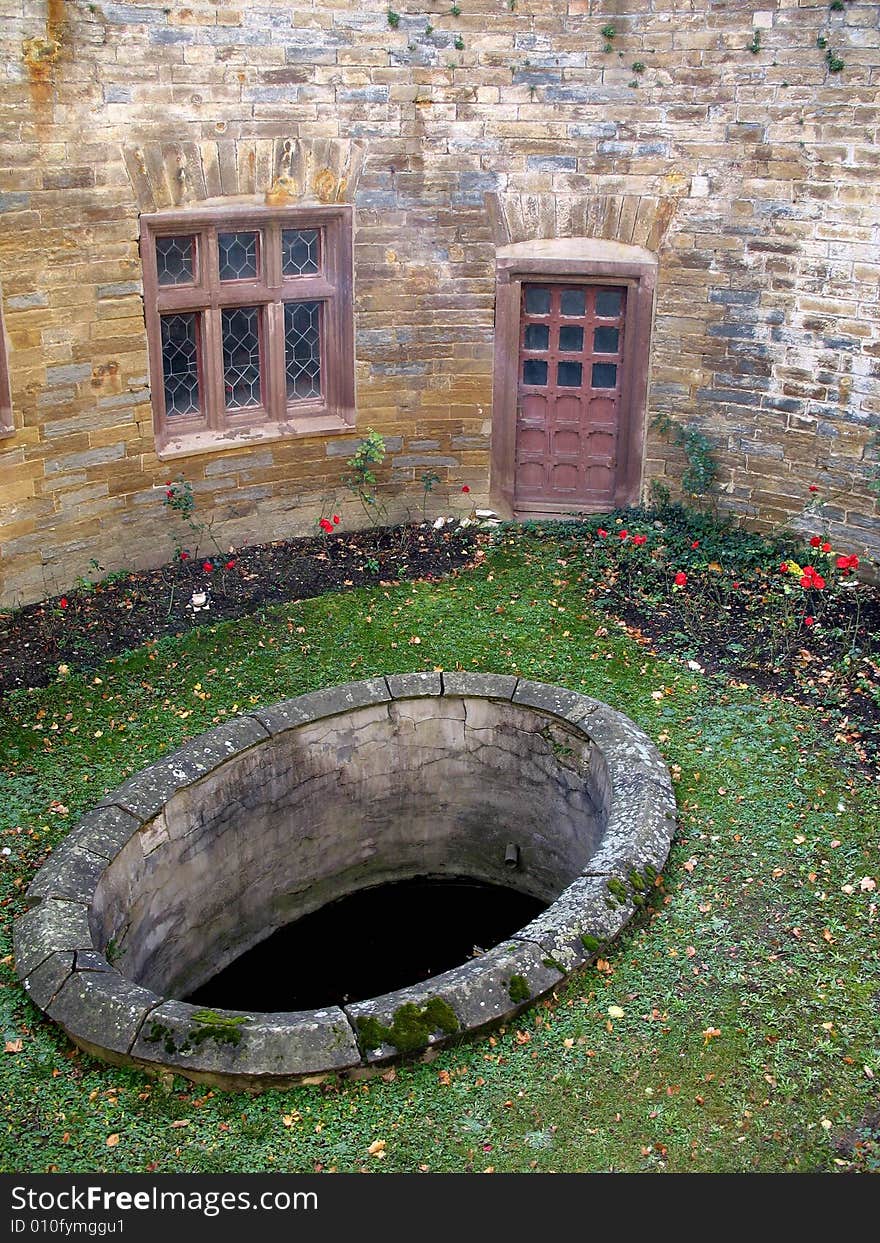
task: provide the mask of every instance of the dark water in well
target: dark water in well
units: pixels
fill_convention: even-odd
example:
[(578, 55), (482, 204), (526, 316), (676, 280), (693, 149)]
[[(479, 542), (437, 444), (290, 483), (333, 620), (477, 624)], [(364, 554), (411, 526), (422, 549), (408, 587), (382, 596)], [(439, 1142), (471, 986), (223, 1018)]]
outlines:
[(284, 1011), (325, 1006), (364, 999), (420, 981), (459, 964), (474, 954), (475, 946), (487, 950), (526, 924), (546, 907), (546, 903), (503, 887), (464, 879), (432, 879), (418, 878), (353, 893), (285, 926), (240, 957), (185, 999), (197, 1005), (256, 1011)]

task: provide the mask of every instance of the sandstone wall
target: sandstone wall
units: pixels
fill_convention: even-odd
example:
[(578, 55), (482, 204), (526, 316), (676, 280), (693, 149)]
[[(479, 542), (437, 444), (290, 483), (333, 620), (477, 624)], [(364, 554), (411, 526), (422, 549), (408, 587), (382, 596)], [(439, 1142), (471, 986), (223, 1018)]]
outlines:
[[(399, 507), (420, 508), (420, 473), (435, 468), (459, 508), (462, 483), (486, 500), (491, 429), (495, 247), (508, 240), (575, 234), (651, 243), (660, 258), (649, 411), (700, 426), (716, 447), (723, 505), (763, 526), (798, 518), (813, 482), (828, 496), (835, 546), (880, 556), (871, 434), (880, 423), (878, 392), (878, 88), (880, 84), (880, 5), (763, 0), (762, 7), (734, 0), (460, 0), (457, 15), (444, 0), (401, 6), (396, 27), (378, 0), (229, 5), (0, 0), (3, 64), (0, 97), (0, 268), (15, 426), (0, 438), (0, 600), (19, 603), (64, 589), (96, 559), (106, 569), (159, 563), (173, 550), (162, 485), (181, 472), (194, 484), (199, 511), (229, 544), (314, 530), (315, 517), (345, 500), (340, 478), (359, 431), (373, 425), (390, 441), (386, 482)], [(316, 189), (308, 171), (357, 163), (360, 174), (344, 190), (356, 207), (357, 430), (351, 435), (297, 438), (160, 461), (152, 433), (138, 247), (138, 212), (229, 193), (262, 202), (285, 138), (301, 143), (305, 194)], [(682, 456), (652, 432), (645, 451), (646, 475), (676, 490)]]

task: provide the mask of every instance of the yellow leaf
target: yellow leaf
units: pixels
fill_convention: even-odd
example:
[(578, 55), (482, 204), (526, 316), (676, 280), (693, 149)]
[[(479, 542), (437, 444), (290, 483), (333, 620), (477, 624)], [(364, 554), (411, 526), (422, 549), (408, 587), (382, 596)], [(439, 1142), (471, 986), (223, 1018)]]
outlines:
[(23, 1046), (23, 1042), (21, 1038), (5, 1042), (4, 1052), (9, 1053), (18, 1053), (22, 1051)]
[(117, 1133), (113, 1133), (108, 1136), (106, 1140), (106, 1147), (112, 1148), (118, 1145), (120, 1141), (120, 1135)]
[(610, 1005), (607, 1011), (609, 1017), (613, 1019), (622, 1019), (625, 1015), (625, 1011), (619, 1005)]
[(386, 1140), (376, 1140), (368, 1148), (368, 1153), (373, 1156), (384, 1156), (384, 1151), (386, 1147)]

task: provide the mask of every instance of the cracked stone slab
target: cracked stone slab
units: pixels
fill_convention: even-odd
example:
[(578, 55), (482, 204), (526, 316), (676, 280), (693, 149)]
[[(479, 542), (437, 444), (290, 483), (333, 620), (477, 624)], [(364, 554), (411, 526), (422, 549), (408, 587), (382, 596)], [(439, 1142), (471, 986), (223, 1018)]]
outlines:
[(248, 716), (225, 723), (186, 743), (181, 747), (137, 773), (107, 795), (99, 806), (116, 805), (128, 811), (142, 822), (152, 819), (176, 792), (193, 784), (236, 755), (267, 739), (267, 733), (260, 723)]
[(569, 885), (548, 908), (514, 935), (538, 943), (545, 954), (568, 972), (594, 957), (598, 949), (613, 941), (635, 912), (636, 906), (630, 901), (620, 904), (608, 890), (606, 877), (582, 876)]
[(80, 903), (51, 899), (46, 899), (20, 917), (14, 925), (13, 934), (16, 969), (20, 979), (24, 980), (49, 956), (59, 951), (72, 951), (94, 948), (85, 906)]
[(517, 684), (512, 699), (514, 703), (554, 714), (558, 716), (564, 716), (568, 713), (576, 713), (578, 721), (602, 706), (601, 702), (561, 687), (520, 679)]
[(424, 696), (440, 696), (442, 692), (441, 674), (430, 672), (422, 672), (387, 676), (386, 681), (391, 696), (395, 699), (418, 698)]
[(361, 707), (390, 702), (391, 694), (384, 678), (375, 678), (358, 682), (350, 683), (313, 692), (279, 703), (268, 708), (255, 710), (249, 714), (258, 720), (273, 736), (300, 725), (325, 717), (336, 715)]
[(74, 1040), (80, 1038), (99, 1049), (127, 1055), (147, 1014), (163, 1000), (151, 991), (129, 981), (113, 970), (108, 972), (75, 972), (62, 987), (46, 1010), (50, 1017), (60, 1024)]
[(38, 871), (25, 896), (26, 904), (31, 906), (48, 898), (65, 899), (86, 904), (90, 902), (99, 878), (108, 865), (107, 859), (64, 841), (53, 853)]
[(242, 1038), (237, 1042), (196, 1038), (206, 1025), (195, 1017), (205, 1008), (178, 1001), (167, 1001), (150, 1013), (131, 1051), (133, 1056), (143, 1060), (205, 1073), (216, 1073), (227, 1079), (240, 1075), (242, 1085), (254, 1077), (278, 1078), (307, 1076), (348, 1069), (361, 1063), (361, 1056), (350, 1023), (341, 1009), (334, 1007), (297, 1012), (254, 1013), (232, 1010), (211, 1010), (224, 1018), (244, 1018), (248, 1021), (237, 1026)]
[[(500, 1022), (518, 1012), (528, 1002), (512, 999), (510, 991), (512, 978), (519, 975), (527, 982), (530, 1002), (546, 993), (564, 978), (564, 973), (543, 959), (547, 957), (540, 945), (511, 938), (484, 954), (427, 981), (374, 998), (344, 1006), (357, 1031), (359, 1019), (372, 1018), (387, 1027), (392, 1027), (395, 1012), (408, 1002), (422, 1008), (434, 997), (440, 997), (450, 1005), (459, 1022), (459, 1031), (455, 1033), (433, 1032), (426, 1047), (433, 1047), (492, 1023)], [(365, 1060), (369, 1063), (381, 1062), (399, 1054), (394, 1045), (384, 1044), (376, 1049), (365, 1049)]]
[(511, 700), (518, 682), (517, 676), (507, 675), (484, 674), (452, 671), (441, 674), (444, 695), (471, 696)]
[(30, 973), (22, 982), (24, 988), (30, 998), (36, 1005), (45, 1010), (68, 978), (74, 972), (75, 954), (69, 951), (60, 951), (52, 954)]
[(65, 845), (78, 847), (108, 860), (114, 857), (137, 830), (142, 820), (117, 806), (100, 806), (82, 817), (65, 840)]

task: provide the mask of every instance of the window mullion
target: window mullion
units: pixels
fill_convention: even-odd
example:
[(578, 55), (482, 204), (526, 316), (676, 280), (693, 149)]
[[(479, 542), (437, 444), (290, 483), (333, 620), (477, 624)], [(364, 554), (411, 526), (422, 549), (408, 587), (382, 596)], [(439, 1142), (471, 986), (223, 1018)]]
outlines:
[(286, 417), (285, 348), (283, 306), (277, 300), (266, 304), (265, 309), (266, 386), (265, 398), (267, 411), (270, 418), (276, 421), (283, 421)]
[(205, 411), (209, 428), (213, 430), (221, 430), (225, 427), (226, 416), (222, 340), (221, 310), (217, 307), (207, 307), (202, 315), (204, 352), (204, 365), (202, 371), (202, 380), (205, 396)]

